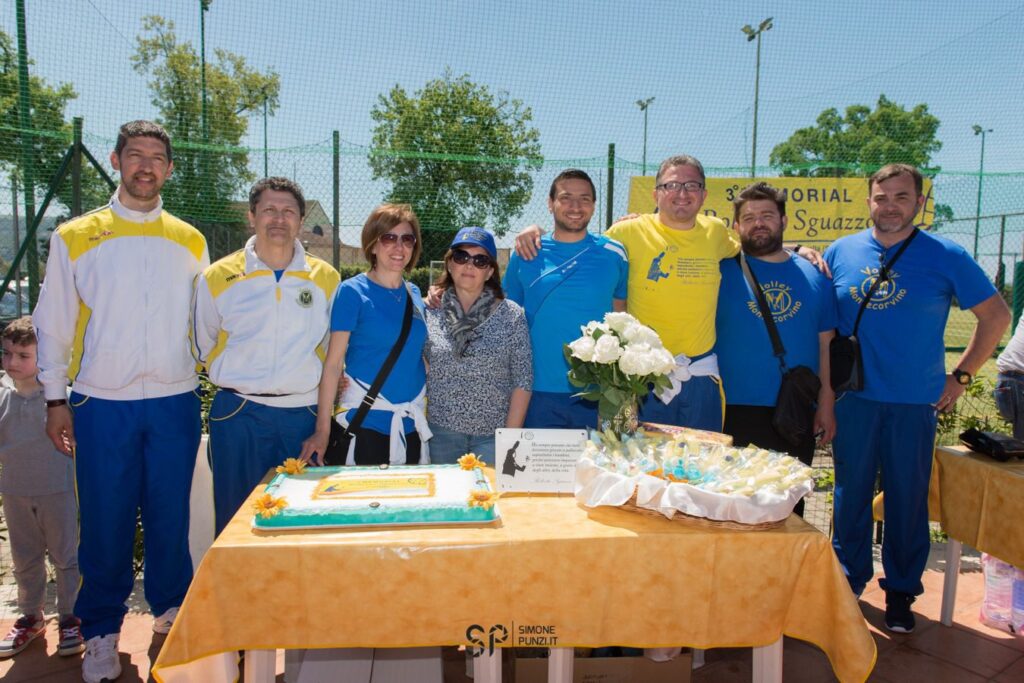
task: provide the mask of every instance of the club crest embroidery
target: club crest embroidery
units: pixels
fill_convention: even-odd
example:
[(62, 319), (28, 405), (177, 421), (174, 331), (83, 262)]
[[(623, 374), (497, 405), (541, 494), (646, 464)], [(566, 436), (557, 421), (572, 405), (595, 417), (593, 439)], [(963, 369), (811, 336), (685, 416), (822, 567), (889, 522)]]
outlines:
[[(775, 323), (780, 323), (795, 317), (802, 307), (802, 302), (794, 299), (792, 288), (788, 284), (773, 280), (760, 284)], [(755, 300), (747, 300), (747, 307), (756, 317), (761, 318), (760, 308)]]
[[(867, 309), (874, 310), (882, 310), (897, 304), (905, 298), (907, 290), (899, 285), (900, 274), (896, 271), (891, 271), (887, 280), (881, 282), (867, 305)], [(861, 269), (860, 273), (864, 276), (859, 285), (850, 286), (848, 290), (853, 301), (859, 305), (865, 298), (878, 277), (879, 268), (868, 266)]]
[(297, 300), (298, 304), (304, 308), (308, 308), (312, 306), (313, 300), (312, 291), (309, 289), (302, 289), (299, 294)]

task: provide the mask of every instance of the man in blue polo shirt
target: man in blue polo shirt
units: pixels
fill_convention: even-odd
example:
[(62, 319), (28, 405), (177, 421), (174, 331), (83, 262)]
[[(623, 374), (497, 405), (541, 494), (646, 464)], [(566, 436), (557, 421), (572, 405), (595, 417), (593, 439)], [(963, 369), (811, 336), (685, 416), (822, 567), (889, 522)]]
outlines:
[[(937, 235), (917, 231), (913, 220), (924, 203), (921, 174), (912, 166), (891, 163), (870, 176), (868, 202), (873, 228), (838, 240), (825, 252), (837, 298), (840, 334), (850, 334), (861, 303), (880, 274), (880, 265), (889, 263), (905, 241), (915, 235), (868, 303), (858, 330), (864, 368), (864, 389), (839, 396), (836, 406), (837, 430), (834, 445), (836, 475), (833, 545), (854, 592), (859, 595), (872, 576), (871, 504), (877, 472), (880, 466), (885, 496), (885, 535), (881, 552), (885, 576), (879, 583), (886, 592), (886, 626), (890, 631), (911, 632), (916, 624), (910, 606), (923, 589), (921, 579), (930, 548), (927, 501), (936, 425), (936, 411), (950, 411), (974, 375), (990, 357), (1010, 320), (1008, 309), (980, 267), (960, 245)], [(945, 373), (944, 330), (953, 297), (962, 309), (970, 309), (978, 321), (974, 334), (952, 373)]]
[(524, 307), (530, 329), (534, 369), (534, 388), (523, 426), (538, 428), (581, 428), (598, 426), (597, 404), (574, 397), (577, 390), (567, 380), (568, 365), (563, 354), (563, 345), (579, 337), (581, 326), (592, 320), (601, 320), (607, 311), (624, 311), (627, 285), (627, 260), (624, 246), (608, 238), (587, 233), (587, 227), (595, 209), (596, 191), (591, 178), (583, 170), (567, 169), (555, 178), (550, 188), (548, 205), (554, 220), (554, 232), (544, 236), (538, 257), (528, 261), (512, 254), (503, 283), (507, 297)]
[[(734, 221), (748, 265), (764, 294), (785, 351), (784, 360), (787, 368), (805, 366), (818, 373), (822, 382), (816, 413), (798, 443), (793, 443), (774, 429), (772, 422), (782, 374), (754, 292), (736, 258), (721, 260), (721, 279), (716, 320), (717, 341), (715, 346), (726, 398), (724, 432), (732, 435), (737, 446), (752, 444), (789, 453), (809, 466), (813, 459), (816, 433), (826, 444), (835, 434), (834, 397), (828, 377), (828, 349), (837, 323), (835, 299), (831, 282), (806, 260), (783, 249), (783, 234), (786, 226), (785, 193), (763, 181), (746, 187), (734, 200)], [(802, 499), (795, 510), (802, 515)]]

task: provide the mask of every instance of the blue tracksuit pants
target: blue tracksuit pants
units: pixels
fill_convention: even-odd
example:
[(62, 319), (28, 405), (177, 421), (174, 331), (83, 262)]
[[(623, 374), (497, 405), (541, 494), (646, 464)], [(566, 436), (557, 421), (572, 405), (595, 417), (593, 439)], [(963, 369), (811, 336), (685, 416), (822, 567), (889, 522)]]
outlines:
[(679, 394), (666, 405), (651, 392), (641, 402), (639, 418), (643, 421), (719, 432), (723, 429), (724, 409), (724, 401), (720, 379), (710, 376), (695, 376), (683, 383)]
[(192, 392), (161, 398), (117, 402), (73, 393), (70, 398), (74, 419), (74, 432), (77, 443), (75, 467), (80, 513), (79, 565), (82, 581), (74, 612), (82, 621), (82, 632), (85, 639), (119, 632), (133, 585), (132, 562), (137, 511), (141, 509), (145, 541), (144, 593), (155, 616), (182, 603), (193, 575), (188, 542), (190, 489), (200, 437), (200, 404), (198, 396)]
[(316, 406), (285, 408), (263, 405), (228, 392), (218, 391), (211, 406), (209, 421), (209, 452), (214, 490), (215, 530), (218, 535), (270, 469), (282, 464), (286, 458), (299, 456), (303, 440), (314, 434), (316, 418)]
[(880, 582), (883, 589), (915, 595), (923, 593), (921, 578), (929, 555), (928, 495), (936, 427), (936, 413), (932, 405), (886, 403), (866, 400), (847, 393), (836, 405), (837, 433), (833, 443), (835, 475), (833, 546), (854, 592), (860, 594), (873, 576), (872, 545), (872, 502), (877, 472), (881, 467), (885, 518), (882, 559), (885, 576)]

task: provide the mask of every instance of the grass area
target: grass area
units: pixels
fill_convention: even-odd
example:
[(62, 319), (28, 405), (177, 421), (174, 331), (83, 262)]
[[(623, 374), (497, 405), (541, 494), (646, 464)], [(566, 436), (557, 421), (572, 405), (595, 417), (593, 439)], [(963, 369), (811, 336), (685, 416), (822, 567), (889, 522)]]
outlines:
[[(961, 348), (966, 346), (976, 326), (976, 317), (968, 310), (962, 310), (954, 306), (950, 311), (945, 334), (945, 344), (947, 348)], [(999, 344), (999, 348), (1004, 347), (1009, 340), (1013, 330), (1008, 328)]]

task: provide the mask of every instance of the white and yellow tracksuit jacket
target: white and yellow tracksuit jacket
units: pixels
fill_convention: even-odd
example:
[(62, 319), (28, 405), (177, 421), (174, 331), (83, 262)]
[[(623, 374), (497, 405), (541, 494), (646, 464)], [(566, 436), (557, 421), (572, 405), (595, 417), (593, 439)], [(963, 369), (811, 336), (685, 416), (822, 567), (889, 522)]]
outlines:
[(39, 299), (32, 317), (38, 336), (38, 363), (46, 400), (66, 398), (69, 377), (74, 391), (84, 395), (111, 400), (137, 400), (170, 396), (193, 390), (197, 387), (196, 367), (189, 350), (188, 335), (192, 282), (210, 264), (205, 237), (193, 227), (158, 207), (146, 213), (124, 208), (115, 192), (110, 204), (64, 224), (54, 231)]
[(331, 305), (340, 277), (335, 269), (319, 258), (306, 254), (300, 242), (296, 239), (294, 257), (277, 282), (274, 273), (255, 253), (255, 236), (250, 238), (243, 249), (221, 259), (206, 269), (196, 282), (191, 335), (193, 355), (205, 367), (213, 384), (233, 390), (254, 402), (277, 407), (315, 406), (329, 332)]

